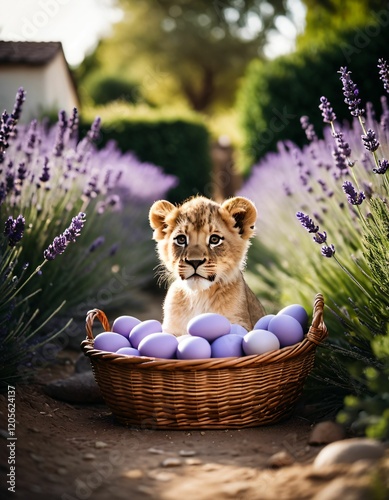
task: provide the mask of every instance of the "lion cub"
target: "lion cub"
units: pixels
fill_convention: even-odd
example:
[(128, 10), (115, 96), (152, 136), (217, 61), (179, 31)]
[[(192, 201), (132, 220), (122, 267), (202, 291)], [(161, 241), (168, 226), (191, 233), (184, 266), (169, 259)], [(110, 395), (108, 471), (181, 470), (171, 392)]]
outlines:
[(257, 216), (256, 208), (250, 200), (242, 197), (233, 197), (220, 204), (201, 196), (191, 198), (180, 205), (176, 206), (167, 201), (159, 200), (152, 205), (149, 215), (150, 225), (154, 231), (153, 238), (157, 243), (159, 258), (166, 270), (171, 283), (164, 302), (163, 311), (163, 330), (178, 335), (185, 334), (188, 321), (198, 314), (209, 312), (218, 313), (227, 317), (231, 323), (238, 323), (250, 331), (257, 320), (265, 314), (263, 307), (246, 283), (242, 274), (250, 239), (254, 233), (254, 226)]

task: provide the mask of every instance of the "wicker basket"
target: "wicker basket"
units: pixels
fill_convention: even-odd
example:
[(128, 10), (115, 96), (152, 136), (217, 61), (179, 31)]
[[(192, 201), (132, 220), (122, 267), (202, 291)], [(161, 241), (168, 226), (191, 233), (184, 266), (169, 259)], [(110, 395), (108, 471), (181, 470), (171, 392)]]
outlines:
[(306, 336), (300, 343), (261, 355), (200, 360), (174, 360), (120, 355), (94, 349), (93, 322), (97, 318), (107, 332), (111, 330), (107, 317), (99, 308), (88, 312), (86, 320), (87, 339), (81, 343), (84, 354), (90, 358), (95, 377), (105, 401), (118, 421), (123, 424), (162, 429), (218, 429), (251, 427), (274, 423), (290, 415), (302, 391), (304, 382), (313, 366), (316, 346), (322, 342), (328, 333), (323, 320), (324, 299), (320, 293), (315, 298), (312, 324)]

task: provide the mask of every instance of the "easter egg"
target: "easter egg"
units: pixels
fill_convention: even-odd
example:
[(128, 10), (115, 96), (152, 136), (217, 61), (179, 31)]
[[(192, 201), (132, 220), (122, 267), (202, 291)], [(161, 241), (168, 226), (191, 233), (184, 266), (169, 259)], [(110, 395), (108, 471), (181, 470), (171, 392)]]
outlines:
[(229, 333), (231, 326), (229, 320), (225, 317), (219, 314), (215, 313), (203, 313), (192, 318), (188, 323), (187, 327), (187, 331), (190, 335), (204, 338), (210, 342), (221, 336)]
[(287, 315), (292, 317), (296, 319), (300, 323), (303, 328), (304, 331), (306, 331), (308, 326), (308, 314), (304, 308), (304, 307), (298, 304), (294, 304), (287, 306), (278, 312), (278, 315)]
[(137, 348), (142, 339), (151, 334), (154, 333), (162, 332), (162, 326), (160, 322), (156, 320), (150, 319), (152, 320), (145, 320), (134, 326), (129, 335), (129, 341), (133, 347)]
[(118, 354), (128, 355), (135, 356), (140, 356), (140, 354), (139, 350), (136, 349), (131, 347), (123, 347), (125, 348), (121, 348), (115, 353)]
[(124, 315), (115, 319), (112, 326), (112, 331), (116, 333), (118, 333), (128, 338), (132, 328), (141, 322), (140, 320), (132, 316), (128, 316)]
[(188, 336), (188, 337), (179, 342), (177, 348), (177, 358), (182, 360), (199, 359), (206, 359), (211, 357), (211, 346), (205, 338), (193, 336)]
[(111, 352), (115, 352), (119, 349), (125, 347), (131, 347), (130, 341), (123, 336), (118, 333), (110, 332), (102, 332), (95, 337), (94, 342), (94, 348), (97, 349), (106, 351)]
[(178, 343), (177, 338), (173, 335), (168, 333), (160, 332), (156, 332), (148, 335), (141, 340), (138, 346), (138, 349), (141, 355), (144, 356), (154, 357), (168, 359), (175, 357), (176, 352)]
[(280, 348), (280, 343), (277, 337), (272, 333), (266, 330), (256, 329), (258, 330), (253, 330), (247, 333), (243, 338), (242, 346), (243, 350), (246, 355), (263, 354)]
[(298, 320), (291, 316), (285, 314), (276, 315), (269, 323), (268, 330), (274, 334), (279, 340), (281, 348), (283, 347), (295, 344), (299, 342), (303, 339), (304, 335), (303, 327), (301, 325)]
[(253, 330), (258, 329), (260, 329), (267, 330), (270, 322), (275, 316), (274, 314), (269, 314), (260, 318), (255, 324)]
[(211, 357), (215, 358), (230, 357), (239, 357), (243, 355), (242, 344), (243, 340), (243, 336), (238, 334), (230, 334), (225, 335), (218, 338), (211, 344)]
[(248, 333), (248, 330), (242, 326), (238, 324), (231, 324), (230, 330), (229, 334), (239, 335), (243, 337), (244, 335)]

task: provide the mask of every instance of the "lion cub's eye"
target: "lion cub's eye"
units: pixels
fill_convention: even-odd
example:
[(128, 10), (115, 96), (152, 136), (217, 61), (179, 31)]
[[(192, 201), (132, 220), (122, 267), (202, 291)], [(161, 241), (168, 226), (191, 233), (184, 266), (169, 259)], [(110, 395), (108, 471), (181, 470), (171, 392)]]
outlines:
[(177, 245), (180, 246), (186, 246), (187, 244), (187, 239), (186, 235), (182, 234), (178, 234), (174, 239)]
[(221, 244), (224, 238), (216, 234), (212, 234), (209, 239), (209, 244), (214, 247), (215, 246), (217, 246)]

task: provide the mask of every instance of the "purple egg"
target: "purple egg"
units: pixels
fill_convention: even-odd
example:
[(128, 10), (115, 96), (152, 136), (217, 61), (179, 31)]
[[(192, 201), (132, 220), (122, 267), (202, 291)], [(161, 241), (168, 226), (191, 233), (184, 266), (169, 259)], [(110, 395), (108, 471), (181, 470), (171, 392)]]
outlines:
[(266, 330), (257, 329), (249, 332), (243, 339), (242, 347), (245, 354), (248, 355), (263, 354), (280, 348), (280, 343), (277, 337), (272, 333)]
[(304, 335), (303, 327), (301, 325), (298, 320), (291, 316), (285, 314), (276, 315), (269, 323), (268, 330), (276, 335), (280, 342), (280, 346), (283, 347), (295, 344), (299, 342), (303, 339)]
[(123, 336), (117, 333), (111, 332), (102, 332), (95, 337), (94, 342), (94, 348), (100, 350), (111, 352), (117, 352), (118, 349), (125, 347), (131, 347), (130, 341)]
[(139, 350), (136, 349), (131, 347), (123, 347), (125, 348), (121, 348), (115, 353), (118, 354), (128, 355), (135, 356), (140, 356), (140, 354)]
[(128, 316), (124, 315), (115, 319), (113, 324), (112, 327), (112, 331), (116, 333), (118, 333), (128, 338), (130, 333), (134, 326), (141, 323), (141, 321), (133, 316)]
[(231, 324), (230, 330), (229, 334), (239, 335), (243, 337), (245, 335), (248, 333), (248, 330), (242, 326), (238, 324)]
[(238, 334), (228, 334), (223, 336), (216, 339), (211, 345), (211, 357), (215, 358), (232, 357), (238, 357), (243, 356), (242, 341), (243, 343), (243, 336)]
[(254, 326), (253, 330), (261, 329), (266, 330), (268, 329), (268, 326), (270, 322), (275, 316), (274, 314), (269, 314), (262, 317), (258, 320)]
[(189, 321), (187, 326), (187, 330), (190, 335), (204, 338), (210, 342), (221, 336), (229, 333), (230, 331), (231, 325), (228, 319), (220, 314), (214, 313), (204, 313), (194, 317)]
[(192, 336), (188, 336), (188, 337), (179, 342), (177, 348), (177, 358), (182, 360), (197, 359), (206, 359), (211, 357), (211, 346), (207, 340), (201, 337)]
[(304, 308), (304, 307), (298, 304), (294, 304), (287, 306), (278, 312), (278, 315), (287, 315), (292, 317), (296, 319), (300, 323), (303, 328), (304, 331), (306, 331), (308, 326), (308, 314)]
[(168, 333), (160, 332), (150, 334), (141, 340), (138, 346), (139, 351), (142, 356), (154, 357), (167, 359), (171, 359), (175, 357), (176, 352), (178, 344), (177, 338), (173, 335)]
[(160, 322), (156, 320), (150, 319), (152, 320), (146, 320), (134, 326), (130, 333), (129, 338), (130, 343), (133, 347), (138, 348), (139, 344), (143, 338), (153, 333), (157, 333), (162, 332), (162, 326)]

